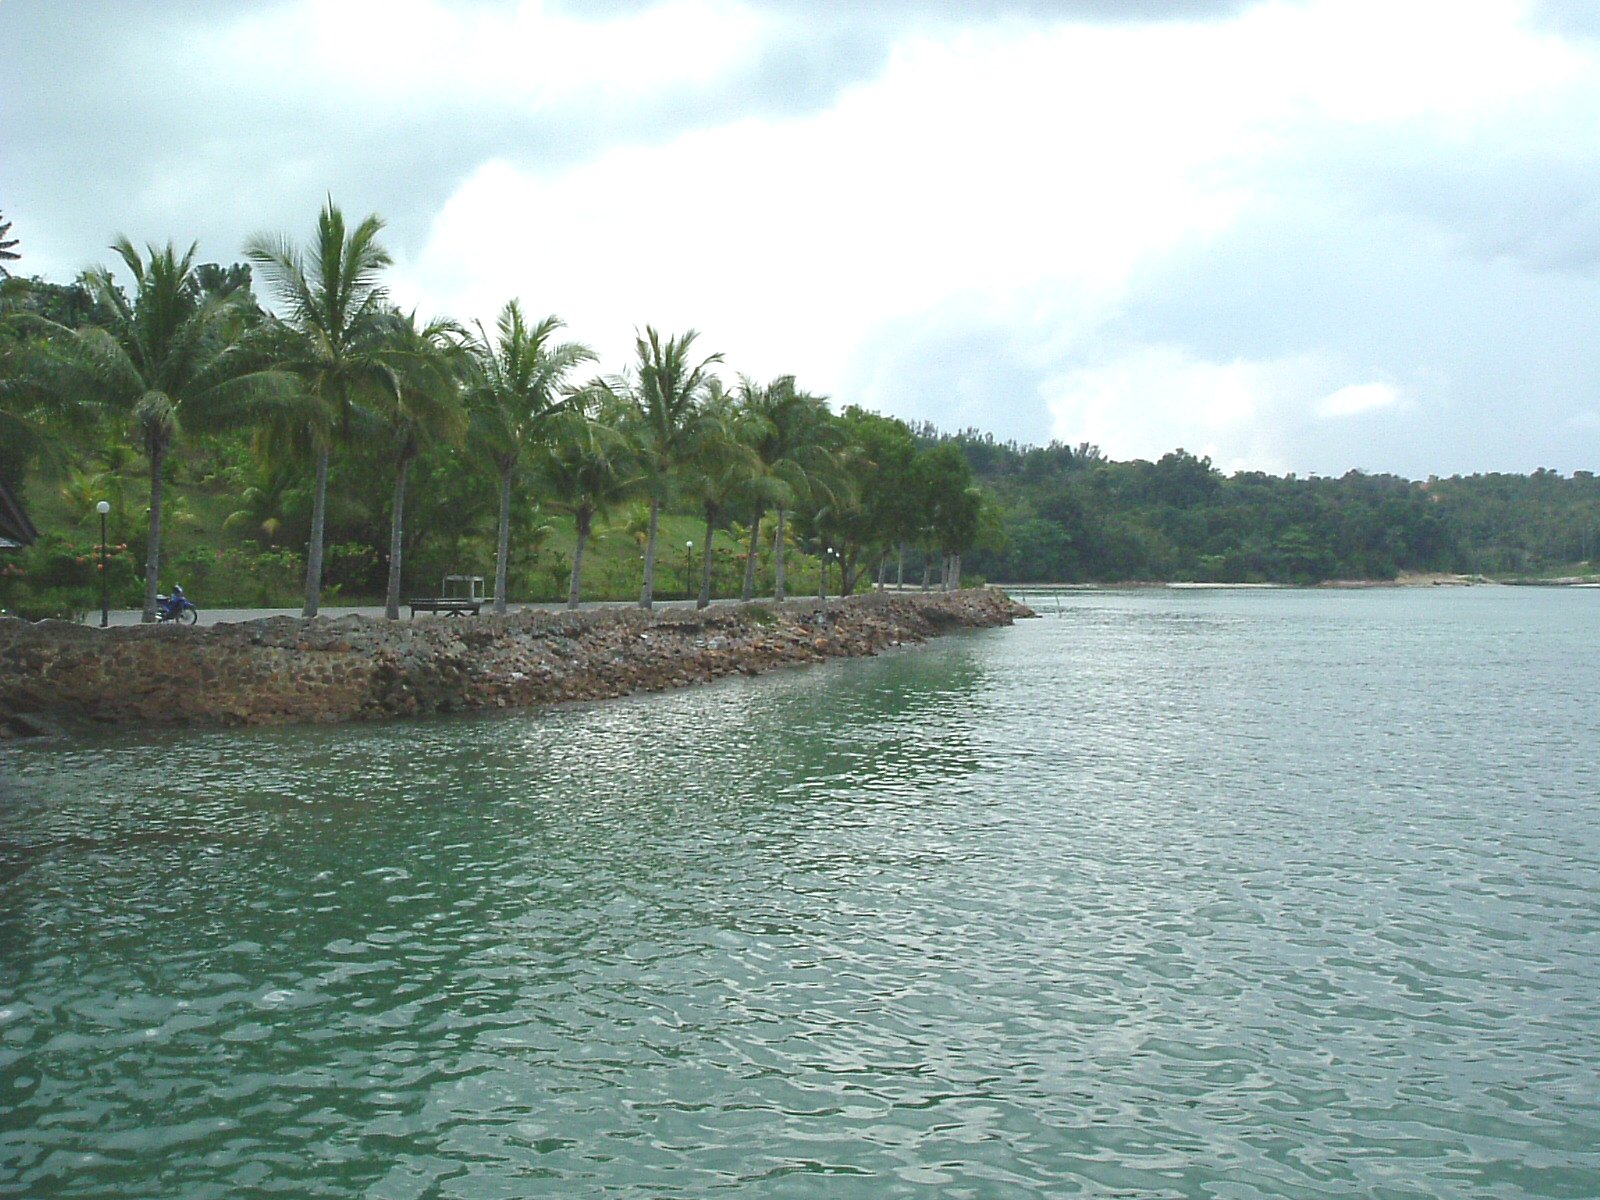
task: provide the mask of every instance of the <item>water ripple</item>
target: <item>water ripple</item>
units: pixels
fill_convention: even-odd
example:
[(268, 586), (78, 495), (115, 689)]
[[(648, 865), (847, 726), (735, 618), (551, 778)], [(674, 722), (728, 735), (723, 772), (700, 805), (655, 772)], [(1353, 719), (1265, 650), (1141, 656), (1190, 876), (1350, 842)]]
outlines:
[(638, 1196), (1578, 1197), (1600, 1194), (1600, 860), (1591, 597), (1543, 594), (1223, 595), (1074, 596), (1064, 616), (879, 658), (550, 714), (370, 727), (108, 737), (92, 744), (6, 750), (0, 771), (0, 1196)]

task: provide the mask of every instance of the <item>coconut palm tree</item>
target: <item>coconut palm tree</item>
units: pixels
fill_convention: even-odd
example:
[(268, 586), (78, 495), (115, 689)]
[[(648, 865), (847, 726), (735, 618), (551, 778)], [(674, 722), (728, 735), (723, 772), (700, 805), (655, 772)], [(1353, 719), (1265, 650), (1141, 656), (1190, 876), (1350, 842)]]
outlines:
[(286, 527), (286, 513), (291, 497), (296, 494), (299, 481), (293, 472), (266, 454), (257, 465), (257, 481), (244, 487), (238, 498), (240, 507), (229, 513), (223, 523), (223, 530), (240, 531), (273, 547), (277, 547)]
[(614, 389), (628, 398), (634, 410), (633, 426), (638, 442), (643, 482), (650, 499), (649, 521), (644, 560), (644, 574), (639, 607), (647, 609), (653, 606), (654, 572), (660, 509), (671, 485), (673, 474), (688, 458), (695, 439), (695, 425), (712, 376), (708, 368), (722, 361), (721, 354), (712, 354), (694, 363), (690, 351), (698, 335), (693, 329), (675, 338), (663, 339), (655, 329), (647, 326), (644, 335), (636, 338), (636, 376), (618, 382)]
[(233, 427), (297, 396), (292, 378), (265, 368), (249, 347), (230, 335), (238, 329), (231, 298), (202, 299), (191, 284), (196, 246), (180, 254), (171, 243), (142, 255), (123, 237), (112, 246), (132, 279), (132, 296), (125, 295), (105, 269), (89, 272), (86, 282), (110, 316), (107, 326), (73, 330), (41, 320), (48, 337), (36, 365), (44, 388), (77, 401), (96, 403), (130, 415), (138, 444), (149, 462), (150, 500), (143, 620), (154, 622), (160, 571), (165, 466), (170, 452), (186, 428), (198, 430)]
[(594, 519), (625, 499), (639, 480), (633, 445), (624, 432), (617, 411), (602, 406), (592, 415), (575, 408), (558, 418), (549, 440), (538, 455), (538, 473), (551, 498), (552, 505), (573, 514), (576, 538), (566, 607), (575, 609), (580, 602), (584, 557), (593, 529)]
[(316, 616), (320, 605), (329, 459), (334, 440), (348, 439), (362, 404), (377, 399), (398, 404), (399, 381), (382, 353), (381, 326), (387, 300), (380, 275), (392, 260), (378, 240), (384, 222), (374, 214), (348, 230), (342, 213), (329, 199), (320, 212), (311, 243), (304, 251), (282, 236), (256, 236), (247, 243), (244, 251), (283, 306), (279, 321), (268, 325), (273, 355), (281, 367), (301, 377), (309, 403), (290, 439), (303, 445), (315, 462), (315, 485), (307, 559), (305, 617)]
[(776, 507), (778, 525), (775, 543), (775, 597), (782, 600), (785, 592), (785, 548), (788, 514), (800, 499), (814, 495), (826, 498), (838, 486), (841, 468), (838, 440), (825, 399), (797, 389), (793, 376), (784, 375), (763, 386), (743, 377), (738, 392), (740, 405), (755, 419), (759, 434), (753, 444), (763, 469), (748, 490), (747, 501), (752, 517), (746, 560), (743, 600), (753, 599), (761, 525), (768, 507)]
[(684, 492), (701, 506), (705, 519), (701, 581), (697, 607), (703, 609), (710, 604), (713, 542), (718, 519), (732, 498), (747, 494), (764, 479), (763, 465), (753, 443), (767, 431), (764, 419), (738, 404), (733, 396), (723, 392), (717, 381), (713, 381), (695, 425), (693, 439), (684, 468)]
[(45, 455), (59, 450), (62, 427), (67, 421), (82, 415), (74, 412), (69, 398), (52, 394), (47, 385), (53, 372), (45, 363), (47, 356), (38, 342), (25, 338), (20, 331), (21, 321), (15, 337), (10, 330), (0, 330), (0, 445), (5, 451), (0, 457), (0, 471), (8, 467), (20, 470), (23, 462), (35, 455)]
[(552, 422), (572, 404), (565, 379), (580, 364), (595, 358), (592, 349), (577, 342), (553, 343), (553, 338), (564, 322), (552, 314), (530, 328), (516, 299), (503, 307), (492, 339), (479, 323), (471, 348), (474, 366), (468, 397), (473, 419), (473, 445), (484, 445), (499, 473), (499, 515), (494, 596), (494, 612), (506, 612), (510, 522), (513, 482), (519, 463), (529, 448), (549, 438)]
[(391, 400), (379, 411), (395, 465), (395, 480), (391, 508), (389, 567), (386, 594), (386, 616), (393, 621), (399, 618), (405, 496), (410, 466), (428, 442), (457, 442), (466, 431), (468, 419), (461, 395), (460, 381), (465, 364), (464, 330), (450, 320), (435, 320), (419, 327), (414, 311), (408, 315), (392, 313), (383, 322), (383, 358), (400, 385), (385, 397)]
[(8, 237), (12, 223), (0, 216), (0, 281), (9, 277), (10, 273), (4, 263), (18, 261), (21, 256), (12, 249), (19, 243), (17, 239)]

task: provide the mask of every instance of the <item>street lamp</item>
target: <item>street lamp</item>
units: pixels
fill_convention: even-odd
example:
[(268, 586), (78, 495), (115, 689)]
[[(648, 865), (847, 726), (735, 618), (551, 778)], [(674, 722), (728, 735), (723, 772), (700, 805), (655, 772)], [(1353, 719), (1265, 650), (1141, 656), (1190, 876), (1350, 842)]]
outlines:
[(686, 597), (691, 595), (693, 567), (693, 540), (686, 540), (685, 544), (686, 550), (685, 589)]
[(109, 623), (109, 580), (107, 566), (107, 516), (111, 507), (109, 501), (101, 500), (96, 505), (96, 509), (100, 516), (101, 530), (100, 564), (102, 609), (101, 627), (106, 628)]

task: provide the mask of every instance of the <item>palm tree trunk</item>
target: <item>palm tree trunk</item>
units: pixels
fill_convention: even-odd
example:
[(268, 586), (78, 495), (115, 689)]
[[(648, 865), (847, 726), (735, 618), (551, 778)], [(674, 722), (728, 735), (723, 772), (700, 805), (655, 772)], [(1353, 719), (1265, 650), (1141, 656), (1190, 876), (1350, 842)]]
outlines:
[(755, 514), (751, 529), (745, 567), (745, 572), (741, 598), (743, 602), (748, 603), (754, 599), (759, 545), (759, 537), (764, 511), (758, 509)]
[(399, 619), (399, 600), (401, 579), (403, 524), (403, 504), (411, 456), (407, 454), (399, 459), (392, 503), (388, 581), (386, 597), (386, 617), (391, 620)]
[(303, 616), (308, 618), (317, 616), (319, 610), (323, 563), (323, 542), (324, 538), (329, 454), (327, 445), (323, 443), (318, 446), (311, 529), (307, 558), (306, 593)]
[(904, 568), (905, 546), (904, 541), (900, 541), (897, 546), (897, 591), (903, 590), (904, 582)]
[(566, 605), (567, 609), (576, 609), (580, 601), (583, 560), (587, 542), (590, 536), (594, 511), (589, 508), (579, 508), (575, 514), (576, 537), (568, 596)]
[(712, 556), (712, 544), (715, 531), (714, 523), (717, 511), (716, 506), (708, 504), (704, 507), (706, 511), (706, 531), (704, 547), (701, 584), (696, 609), (703, 609), (709, 606), (711, 594)]
[(497, 552), (493, 611), (497, 614), (505, 614), (507, 602), (507, 577), (508, 569), (512, 478), (515, 462), (503, 464), (501, 470), (497, 540)]
[(951, 590), (956, 591), (960, 590), (961, 584), (961, 568), (962, 564), (961, 555), (958, 553), (952, 555), (953, 570), (952, 573), (952, 586)]
[(777, 511), (777, 525), (775, 541), (775, 576), (774, 599), (781, 602), (785, 599), (785, 540), (786, 510), (780, 506)]
[(648, 531), (645, 553), (644, 574), (641, 595), (638, 606), (647, 610), (653, 608), (654, 569), (659, 521), (660, 503), (659, 498), (651, 498)]
[(163, 439), (152, 438), (148, 445), (150, 465), (150, 521), (147, 549), (146, 571), (142, 621), (148, 624), (156, 620), (156, 597), (158, 593), (162, 527), (163, 476), (166, 447)]

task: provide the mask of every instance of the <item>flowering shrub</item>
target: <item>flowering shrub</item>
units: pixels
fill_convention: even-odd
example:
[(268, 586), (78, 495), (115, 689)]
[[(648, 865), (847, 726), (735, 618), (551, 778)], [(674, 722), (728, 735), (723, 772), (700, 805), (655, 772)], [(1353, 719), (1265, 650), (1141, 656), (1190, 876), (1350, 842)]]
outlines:
[[(99, 606), (101, 594), (101, 548), (97, 542), (82, 543), (56, 534), (44, 534), (30, 547), (0, 561), (0, 609), (35, 619), (42, 617), (67, 617)], [(140, 594), (138, 568), (126, 542), (107, 546), (105, 564), (112, 606), (136, 605)]]

